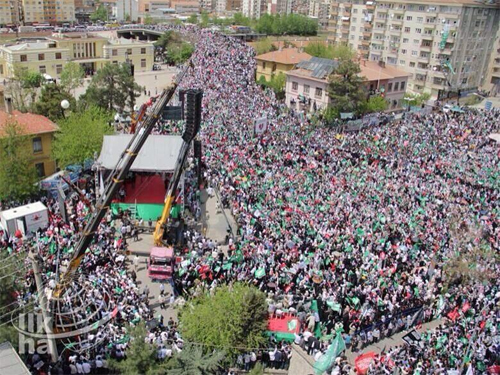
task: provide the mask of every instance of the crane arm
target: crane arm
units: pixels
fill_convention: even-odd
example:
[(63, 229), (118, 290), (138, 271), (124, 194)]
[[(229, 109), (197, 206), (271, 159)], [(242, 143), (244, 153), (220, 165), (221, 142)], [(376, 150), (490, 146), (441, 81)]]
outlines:
[(75, 248), (75, 250), (67, 269), (54, 291), (53, 296), (59, 298), (62, 294), (73, 277), (83, 258), (86, 250), (92, 241), (100, 223), (105, 215), (114, 196), (123, 182), (134, 161), (165, 107), (173, 96), (182, 77), (178, 77), (177, 81), (168, 89), (164, 90), (156, 102), (150, 114), (146, 115), (143, 122), (136, 133), (132, 137), (130, 142), (118, 161), (116, 166), (107, 180), (106, 188), (96, 205), (96, 207), (81, 236)]

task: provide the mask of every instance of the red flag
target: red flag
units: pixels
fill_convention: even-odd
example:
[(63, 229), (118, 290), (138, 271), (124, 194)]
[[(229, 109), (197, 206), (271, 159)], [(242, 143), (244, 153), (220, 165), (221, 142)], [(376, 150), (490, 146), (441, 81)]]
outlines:
[(462, 312), (464, 312), (464, 313), (468, 311), (470, 309), (470, 305), (467, 301), (462, 307)]
[(362, 354), (355, 359), (355, 367), (357, 374), (367, 374), (371, 362), (375, 360), (376, 354), (375, 352), (370, 352)]
[(458, 308), (456, 307), (455, 309), (447, 314), (448, 318), (454, 322), (455, 322), (455, 321), (459, 315)]
[(116, 307), (115, 307), (111, 314), (112, 319), (113, 318), (116, 317), (116, 316), (118, 312), (118, 308)]

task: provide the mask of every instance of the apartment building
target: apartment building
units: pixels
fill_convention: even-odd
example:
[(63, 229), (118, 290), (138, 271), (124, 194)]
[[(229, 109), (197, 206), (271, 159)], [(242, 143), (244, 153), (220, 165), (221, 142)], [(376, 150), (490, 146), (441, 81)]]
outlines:
[(239, 12), (242, 10), (242, 0), (216, 0), (215, 5), (216, 13), (219, 15), (224, 15)]
[(486, 77), (483, 82), (482, 89), (490, 92), (491, 95), (500, 95), (500, 28), (499, 28), (493, 47)]
[(257, 19), (261, 17), (261, 15), (266, 13), (267, 11), (267, 0), (242, 0), (242, 14), (246, 17)]
[(498, 0), (439, 0), (435, 2), (428, 0), (397, 0), (379, 1), (349, 0), (349, 2), (339, 0), (332, 6), (330, 27), (330, 42), (348, 44), (359, 52), (362, 57), (375, 61), (382, 61), (389, 65), (397, 66), (410, 73), (409, 90), (415, 92), (429, 92), (433, 98), (446, 97), (451, 93), (462, 94), (481, 86), (487, 75), (493, 46), (500, 22), (500, 5)]
[(49, 23), (53, 25), (62, 23), (75, 21), (75, 0), (0, 0), (0, 25), (13, 25), (22, 23), (29, 25), (36, 23)]
[(308, 16), (318, 20), (318, 24), (321, 28), (326, 29), (328, 25), (330, 13), (330, 0), (311, 0), (309, 3), (309, 11)]
[(118, 21), (130, 21), (134, 22), (138, 20), (139, 16), (139, 0), (116, 0), (115, 4), (112, 8), (112, 13), (114, 18)]
[(50, 38), (41, 38), (36, 41), (23, 41), (13, 44), (5, 45), (0, 47), (0, 78), (13, 78), (15, 66), (49, 75), (53, 78), (59, 78), (65, 64), (70, 61), (80, 64), (87, 74), (92, 74), (107, 63), (121, 63), (127, 61), (134, 65), (134, 72), (151, 71), (154, 63), (154, 45), (148, 42), (124, 39), (108, 39), (88, 34), (73, 34), (55, 34)]

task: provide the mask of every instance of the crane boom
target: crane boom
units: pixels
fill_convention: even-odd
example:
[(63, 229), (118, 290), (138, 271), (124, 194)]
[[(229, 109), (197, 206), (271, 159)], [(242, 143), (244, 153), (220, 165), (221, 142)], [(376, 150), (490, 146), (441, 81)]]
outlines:
[(59, 298), (62, 294), (73, 277), (83, 258), (86, 250), (92, 241), (99, 225), (111, 203), (114, 196), (123, 182), (133, 163), (161, 114), (164, 108), (172, 98), (182, 77), (181, 75), (172, 86), (162, 92), (155, 104), (150, 114), (145, 117), (137, 132), (133, 135), (131, 140), (118, 161), (114, 169), (107, 180), (105, 191), (101, 196), (92, 215), (85, 228), (76, 246), (68, 267), (54, 291), (53, 296)]
[(186, 160), (193, 140), (196, 136), (199, 130), (201, 121), (201, 112), (202, 90), (188, 90), (185, 95), (186, 99), (186, 123), (184, 133), (182, 137), (183, 141), (176, 163), (174, 171), (165, 199), (164, 207), (160, 218), (157, 222), (153, 236), (155, 246), (163, 246), (162, 241), (166, 223), (167, 224), (172, 206), (176, 198), (178, 186), (181, 178), (184, 165)]

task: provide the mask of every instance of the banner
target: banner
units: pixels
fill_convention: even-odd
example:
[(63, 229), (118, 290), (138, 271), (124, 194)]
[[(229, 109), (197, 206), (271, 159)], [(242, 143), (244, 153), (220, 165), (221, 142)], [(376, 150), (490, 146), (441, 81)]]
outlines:
[(263, 134), (266, 130), (267, 132), (267, 121), (268, 121), (266, 117), (262, 117), (257, 119), (254, 121), (254, 132), (257, 136), (257, 134)]
[(313, 366), (316, 375), (321, 375), (330, 367), (334, 360), (338, 357), (341, 352), (345, 350), (345, 343), (340, 333), (339, 332), (328, 349), (325, 354), (324, 354), (317, 360)]
[(420, 341), (421, 337), (420, 333), (414, 330), (402, 337), (402, 338), (404, 341), (410, 345), (415, 345)]
[(369, 352), (358, 356), (355, 360), (355, 365), (356, 373), (359, 374), (367, 374), (368, 371), (371, 363), (375, 360), (376, 356), (377, 356), (375, 352)]

